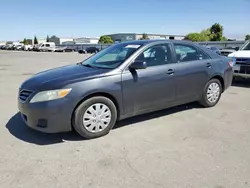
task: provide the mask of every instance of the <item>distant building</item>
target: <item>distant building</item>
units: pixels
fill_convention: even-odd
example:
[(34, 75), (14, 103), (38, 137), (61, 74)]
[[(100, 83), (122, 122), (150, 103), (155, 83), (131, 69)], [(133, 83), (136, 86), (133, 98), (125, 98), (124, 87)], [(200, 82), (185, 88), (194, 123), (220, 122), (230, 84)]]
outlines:
[(64, 41), (60, 44), (65, 45), (74, 45), (75, 44), (74, 40), (72, 41)]
[(80, 38), (74, 38), (75, 45), (76, 44), (98, 44), (99, 38), (91, 38), (87, 37), (84, 37)]
[(57, 45), (64, 44), (62, 43), (69, 42), (73, 42), (73, 38), (70, 38), (66, 37), (68, 38), (58, 37), (54, 35), (49, 38), (49, 42), (53, 42)]
[[(50, 37), (49, 38), (49, 42), (53, 42), (57, 45), (61, 45), (61, 44), (65, 45), (70, 44), (97, 44), (99, 40), (99, 38), (90, 38), (86, 37), (78, 38), (62, 37), (58, 37), (54, 35)], [(46, 38), (42, 39), (37, 38), (38, 40), (38, 44), (42, 43), (47, 42), (47, 39)], [(26, 39), (31, 41), (27, 42), (29, 43), (34, 44), (34, 40), (30, 39)]]
[(54, 42), (56, 45), (65, 44), (63, 45), (68, 44), (97, 44), (99, 40), (99, 38), (90, 38), (86, 37), (78, 38), (73, 38), (61, 37), (53, 36), (49, 38), (49, 42)]
[[(135, 40), (140, 40), (138, 39), (142, 38), (143, 34), (131, 33), (119, 33), (115, 34), (110, 34), (106, 36), (110, 36), (114, 42), (119, 42)], [(163, 39), (161, 40), (172, 39), (180, 40), (184, 39), (185, 35), (173, 35), (157, 34), (148, 34), (146, 35), (150, 38), (148, 39)]]

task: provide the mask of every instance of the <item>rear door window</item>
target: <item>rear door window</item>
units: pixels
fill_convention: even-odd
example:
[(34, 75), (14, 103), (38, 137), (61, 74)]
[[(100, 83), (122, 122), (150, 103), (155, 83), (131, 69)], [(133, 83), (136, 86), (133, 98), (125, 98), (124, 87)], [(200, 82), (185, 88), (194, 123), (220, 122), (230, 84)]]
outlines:
[(210, 57), (195, 47), (191, 45), (185, 44), (174, 44), (174, 49), (176, 54), (177, 62), (181, 62), (196, 61), (200, 60), (207, 59)]

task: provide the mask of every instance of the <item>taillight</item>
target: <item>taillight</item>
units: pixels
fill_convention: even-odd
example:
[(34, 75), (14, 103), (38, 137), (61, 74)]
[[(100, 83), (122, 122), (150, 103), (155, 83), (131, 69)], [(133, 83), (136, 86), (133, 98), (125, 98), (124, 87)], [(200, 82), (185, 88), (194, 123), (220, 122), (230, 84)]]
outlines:
[(229, 61), (231, 62), (228, 62), (228, 65), (231, 67), (233, 67), (233, 62)]

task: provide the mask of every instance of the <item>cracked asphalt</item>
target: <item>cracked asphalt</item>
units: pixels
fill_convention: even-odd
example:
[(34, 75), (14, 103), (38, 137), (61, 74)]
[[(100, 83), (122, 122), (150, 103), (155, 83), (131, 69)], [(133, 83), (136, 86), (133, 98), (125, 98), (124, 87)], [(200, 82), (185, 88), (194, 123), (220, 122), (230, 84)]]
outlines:
[(239, 80), (225, 92), (217, 106), (213, 108), (205, 109), (194, 103), (173, 108), (125, 120), (119, 123), (107, 136), (92, 140), (84, 140), (75, 133), (51, 134), (44, 134), (30, 129), (22, 121), (18, 113), (17, 104), (17, 92), (20, 84), (35, 73), (51, 68), (78, 62), (87, 56), (75, 53), (54, 53), (22, 52), (0, 51), (0, 188), (42, 188), (46, 187), (61, 188), (84, 188), (89, 187), (128, 188), (183, 188), (187, 187), (194, 188), (246, 188), (250, 186), (250, 80)]

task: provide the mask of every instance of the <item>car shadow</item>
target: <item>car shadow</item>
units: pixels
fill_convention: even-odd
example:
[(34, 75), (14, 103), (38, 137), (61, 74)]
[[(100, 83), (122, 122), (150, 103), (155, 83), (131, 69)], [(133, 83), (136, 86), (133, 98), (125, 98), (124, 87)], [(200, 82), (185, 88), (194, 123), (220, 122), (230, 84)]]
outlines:
[(130, 125), (134, 124), (135, 123), (141, 122), (158, 118), (164, 116), (176, 113), (183, 111), (184, 111), (196, 108), (204, 108), (196, 102), (192, 103), (191, 103), (174, 107), (158, 111), (133, 117), (123, 120), (117, 123), (113, 129), (115, 129)]
[(12, 116), (8, 122), (7, 121), (6, 127), (12, 135), (22, 141), (38, 145), (48, 145), (62, 143), (66, 140), (71, 141), (83, 141), (83, 138), (79, 136), (76, 132), (72, 131), (73, 132), (64, 133), (48, 134), (33, 130), (26, 125), (22, 119), (20, 113), (16, 113), (13, 117)]
[(241, 87), (250, 88), (250, 78), (236, 77), (232, 83), (232, 86)]
[[(18, 139), (28, 143), (39, 145), (49, 145), (63, 143), (66, 141), (83, 141), (85, 140), (74, 131), (65, 133), (62, 133), (48, 134), (33, 130), (26, 125), (22, 119), (20, 113), (16, 113), (13, 117), (12, 116), (8, 122), (7, 121), (6, 127), (11, 134)], [(189, 104), (183, 105), (167, 109), (138, 116), (123, 120), (117, 123), (115, 127), (112, 129), (122, 128), (122, 127), (131, 125), (135, 123), (141, 122), (153, 119), (172, 114), (182, 111), (189, 110), (195, 108), (201, 108), (200, 104), (195, 103), (191, 103)]]

